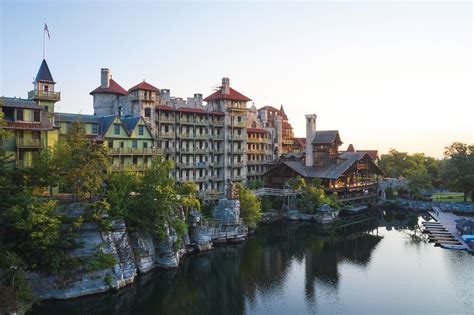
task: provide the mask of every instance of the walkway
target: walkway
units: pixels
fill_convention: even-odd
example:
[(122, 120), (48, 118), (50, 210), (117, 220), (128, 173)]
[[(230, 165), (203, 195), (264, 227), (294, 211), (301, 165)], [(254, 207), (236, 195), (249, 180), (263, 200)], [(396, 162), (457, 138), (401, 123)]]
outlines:
[(445, 227), (460, 243), (464, 245), (466, 249), (470, 252), (474, 252), (459, 234), (456, 228), (456, 224), (455, 220), (462, 219), (463, 217), (458, 216), (450, 212), (445, 212), (441, 211), (437, 206), (432, 208), (433, 211), (427, 211), (434, 219)]
[(270, 188), (264, 187), (262, 188), (254, 189), (253, 192), (256, 196), (260, 197), (261, 196), (271, 195), (276, 196), (292, 196), (302, 193), (298, 190), (290, 189), (284, 189)]

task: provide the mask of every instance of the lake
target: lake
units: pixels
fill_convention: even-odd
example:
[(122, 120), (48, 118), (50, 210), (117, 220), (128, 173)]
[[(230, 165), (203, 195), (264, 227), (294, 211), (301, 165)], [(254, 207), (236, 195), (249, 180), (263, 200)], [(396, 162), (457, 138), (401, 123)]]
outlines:
[(338, 238), (324, 237), (318, 234), (314, 225), (277, 223), (259, 228), (256, 234), (243, 244), (216, 247), (213, 251), (184, 258), (178, 269), (169, 271), (159, 270), (140, 276), (135, 284), (117, 292), (107, 293), (65, 301), (45, 302), (33, 310), (35, 314), (269, 314), (474, 314), (474, 256), (464, 251), (446, 250), (433, 246), (419, 229), (417, 223), (430, 217), (411, 217), (398, 220), (391, 215), (376, 228)]

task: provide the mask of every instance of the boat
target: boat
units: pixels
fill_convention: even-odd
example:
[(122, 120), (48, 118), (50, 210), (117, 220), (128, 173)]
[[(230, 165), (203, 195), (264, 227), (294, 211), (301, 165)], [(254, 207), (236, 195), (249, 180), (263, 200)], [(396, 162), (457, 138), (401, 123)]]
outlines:
[(466, 241), (474, 241), (474, 235), (462, 235), (462, 238)]
[(467, 248), (463, 245), (458, 245), (444, 244), (440, 244), (441, 247), (447, 249), (452, 249), (463, 250)]

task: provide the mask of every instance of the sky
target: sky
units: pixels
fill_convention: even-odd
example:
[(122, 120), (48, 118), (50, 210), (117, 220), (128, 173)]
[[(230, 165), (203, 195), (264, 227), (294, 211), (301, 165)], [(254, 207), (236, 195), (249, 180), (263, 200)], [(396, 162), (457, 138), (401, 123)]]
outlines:
[(100, 85), (100, 67), (110, 67), (113, 79), (127, 89), (144, 80), (160, 88), (171, 89), (171, 95), (185, 98), (196, 93), (211, 94), (223, 77), (229, 77), (231, 86), (252, 99), (256, 107), (283, 105), (297, 136), (305, 137), (304, 114), (317, 113), (317, 130), (338, 129), (343, 143), (341, 150), (351, 143), (358, 149), (377, 149), (383, 154), (391, 148), (410, 153), (421, 152), (441, 158), (445, 147), (455, 141), (474, 143), (473, 3), (446, 1), (390, 2), (386, 1), (276, 2), (237, 2), (67, 1), (16, 1), (0, 0), (0, 95), (26, 97), (43, 57), (43, 25), (46, 20), (52, 39), (46, 38), (46, 59), (62, 98), (55, 110), (63, 112), (93, 114), (92, 96), (88, 93)]

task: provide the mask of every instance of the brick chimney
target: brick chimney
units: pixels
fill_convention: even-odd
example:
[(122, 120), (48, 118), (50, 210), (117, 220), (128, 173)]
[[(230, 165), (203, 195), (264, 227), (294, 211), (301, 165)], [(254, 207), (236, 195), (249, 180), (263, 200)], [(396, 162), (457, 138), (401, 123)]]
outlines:
[(110, 69), (108, 68), (101, 68), (101, 88), (108, 88), (110, 85)]
[(225, 95), (229, 95), (230, 93), (230, 82), (229, 78), (225, 77), (222, 79), (221, 93)]
[(306, 137), (305, 158), (305, 166), (310, 167), (312, 167), (314, 162), (314, 156), (312, 142), (314, 138), (316, 131), (316, 120), (317, 116), (314, 114), (307, 114), (306, 116), (305, 114), (306, 122)]

